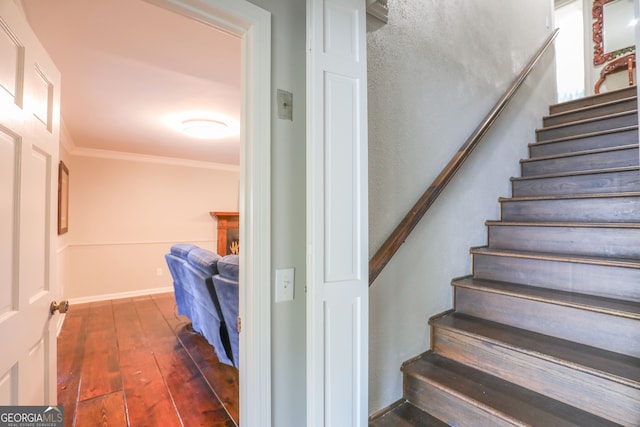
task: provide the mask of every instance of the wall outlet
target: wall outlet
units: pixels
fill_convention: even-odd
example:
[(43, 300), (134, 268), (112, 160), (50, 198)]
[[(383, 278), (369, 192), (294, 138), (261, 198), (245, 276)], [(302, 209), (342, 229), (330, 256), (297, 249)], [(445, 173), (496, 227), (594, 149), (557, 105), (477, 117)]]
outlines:
[(275, 276), (275, 302), (292, 301), (294, 298), (294, 288), (295, 284), (294, 279), (294, 268), (290, 268), (286, 269), (277, 269)]
[(285, 120), (292, 120), (292, 93), (277, 88), (277, 104), (278, 118)]

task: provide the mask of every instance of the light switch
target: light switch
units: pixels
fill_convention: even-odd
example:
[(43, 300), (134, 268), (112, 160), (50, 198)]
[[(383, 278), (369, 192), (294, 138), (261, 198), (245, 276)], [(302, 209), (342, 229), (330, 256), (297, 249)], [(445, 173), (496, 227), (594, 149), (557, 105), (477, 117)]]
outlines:
[(294, 268), (289, 268), (287, 269), (277, 269), (275, 276), (275, 302), (292, 301), (294, 298)]

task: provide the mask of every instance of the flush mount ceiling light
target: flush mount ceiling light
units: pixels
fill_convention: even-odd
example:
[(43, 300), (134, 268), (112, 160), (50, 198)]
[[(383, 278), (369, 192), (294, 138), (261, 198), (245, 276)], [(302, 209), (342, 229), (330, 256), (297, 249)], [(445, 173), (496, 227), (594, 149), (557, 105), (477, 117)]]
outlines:
[(205, 119), (191, 119), (182, 121), (182, 132), (193, 137), (203, 139), (218, 139), (229, 135), (230, 131), (229, 127), (223, 122), (215, 120)]

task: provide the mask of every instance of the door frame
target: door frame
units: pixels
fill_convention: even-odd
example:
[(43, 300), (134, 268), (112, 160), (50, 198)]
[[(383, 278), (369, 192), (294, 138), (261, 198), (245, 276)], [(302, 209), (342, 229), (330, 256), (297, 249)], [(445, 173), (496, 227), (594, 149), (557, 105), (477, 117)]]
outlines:
[(270, 300), (271, 242), (270, 238), (271, 222), (270, 214), (271, 185), (270, 174), (271, 132), (270, 128), (271, 100), (271, 13), (243, 0), (144, 0), (156, 5), (241, 38), (241, 83), (242, 91), (240, 175), (240, 245), (243, 249), (240, 253), (239, 315), (241, 320), (240, 347), (240, 417), (242, 424), (248, 426), (259, 425), (267, 427), (271, 425), (271, 305)]

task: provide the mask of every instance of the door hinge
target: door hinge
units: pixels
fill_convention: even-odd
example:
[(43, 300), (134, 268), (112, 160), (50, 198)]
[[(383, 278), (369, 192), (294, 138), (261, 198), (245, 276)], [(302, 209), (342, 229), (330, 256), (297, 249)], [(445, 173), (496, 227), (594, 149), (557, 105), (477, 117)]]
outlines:
[(240, 333), (242, 329), (241, 317), (237, 317), (237, 327), (238, 333)]

